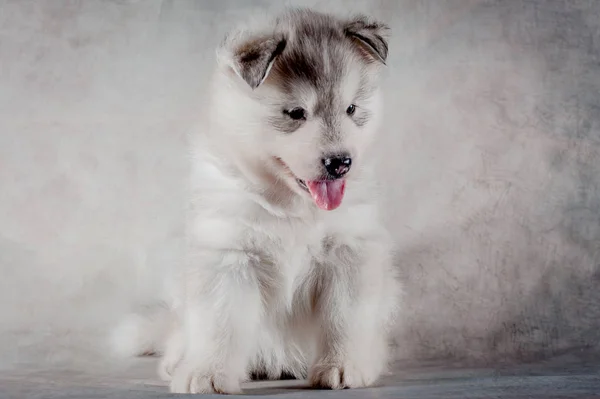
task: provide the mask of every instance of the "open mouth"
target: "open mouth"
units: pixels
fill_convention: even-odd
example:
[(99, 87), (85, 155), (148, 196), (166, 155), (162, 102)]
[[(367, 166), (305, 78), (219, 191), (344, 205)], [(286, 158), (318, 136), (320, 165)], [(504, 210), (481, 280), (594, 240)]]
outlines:
[(341, 205), (345, 192), (345, 179), (330, 180), (326, 179), (314, 180), (305, 180), (298, 178), (281, 158), (276, 157), (275, 160), (285, 171), (287, 175), (293, 178), (301, 189), (309, 194), (315, 203), (320, 209), (327, 210), (333, 210), (337, 208)]

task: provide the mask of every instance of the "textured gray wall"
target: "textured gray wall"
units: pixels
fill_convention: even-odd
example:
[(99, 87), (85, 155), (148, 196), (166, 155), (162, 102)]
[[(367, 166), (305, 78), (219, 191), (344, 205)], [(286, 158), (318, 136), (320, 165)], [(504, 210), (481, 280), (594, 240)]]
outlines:
[[(398, 357), (413, 359), (447, 357), (480, 360), (524, 360), (565, 353), (592, 353), (600, 348), (600, 133), (600, 1), (395, 1), (335, 1), (302, 1), (322, 9), (366, 11), (387, 21), (393, 28), (388, 74), (388, 117), (381, 145), (383, 167), (381, 176), (387, 184), (389, 224), (398, 240), (398, 262), (407, 285), (406, 310), (398, 329)], [(134, 304), (151, 297), (160, 280), (160, 269), (179, 259), (180, 240), (185, 173), (186, 134), (193, 126), (216, 44), (230, 24), (259, 8), (276, 8), (276, 1), (64, 1), (0, 0), (0, 355), (0, 368), (26, 362), (84, 364), (100, 353), (107, 328)]]

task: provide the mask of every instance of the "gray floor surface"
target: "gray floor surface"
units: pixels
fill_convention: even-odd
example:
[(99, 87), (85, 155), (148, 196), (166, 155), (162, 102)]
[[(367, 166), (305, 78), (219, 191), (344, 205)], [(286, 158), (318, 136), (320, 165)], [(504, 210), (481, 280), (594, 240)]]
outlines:
[[(414, 366), (397, 365), (392, 373), (382, 378), (378, 386), (367, 389), (332, 391), (310, 389), (304, 381), (261, 381), (244, 383), (244, 395), (236, 397), (310, 398), (400, 398), (404, 399), (523, 398), (555, 399), (560, 398), (600, 398), (600, 361), (571, 361), (560, 359), (551, 362), (489, 368), (470, 368), (438, 364)], [(141, 359), (137, 365), (124, 373), (107, 370), (94, 374), (69, 370), (36, 370), (32, 368), (3, 373), (0, 377), (0, 398), (54, 398), (58, 399), (77, 398), (167, 398), (181, 396), (168, 393), (167, 386), (154, 377), (155, 359)], [(206, 395), (202, 397), (223, 397), (216, 395)]]

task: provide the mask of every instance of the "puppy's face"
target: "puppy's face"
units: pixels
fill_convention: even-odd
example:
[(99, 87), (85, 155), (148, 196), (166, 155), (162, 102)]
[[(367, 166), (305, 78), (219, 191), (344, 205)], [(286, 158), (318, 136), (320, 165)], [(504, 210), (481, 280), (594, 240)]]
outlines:
[(310, 195), (320, 209), (329, 210), (337, 208), (342, 202), (347, 181), (360, 168), (361, 156), (371, 141), (378, 126), (379, 109), (378, 71), (387, 56), (387, 44), (382, 36), (385, 26), (362, 18), (344, 20), (307, 10), (293, 10), (279, 17), (272, 31), (240, 34), (227, 44), (227, 70), (242, 86), (232, 92), (237, 104), (245, 103), (251, 112), (244, 112), (249, 131), (253, 131), (254, 143), (279, 176), (287, 182), (292, 189), (301, 195)]

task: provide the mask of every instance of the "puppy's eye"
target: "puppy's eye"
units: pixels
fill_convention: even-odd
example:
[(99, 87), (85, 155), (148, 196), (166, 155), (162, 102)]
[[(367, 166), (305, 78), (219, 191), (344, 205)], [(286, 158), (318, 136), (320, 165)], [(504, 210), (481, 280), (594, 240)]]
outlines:
[(304, 120), (306, 117), (306, 113), (304, 109), (299, 107), (288, 110), (284, 110), (284, 114), (288, 115), (291, 119), (296, 120)]
[(354, 114), (356, 110), (356, 106), (353, 104), (350, 104), (346, 110), (347, 115), (351, 116), (352, 115)]

